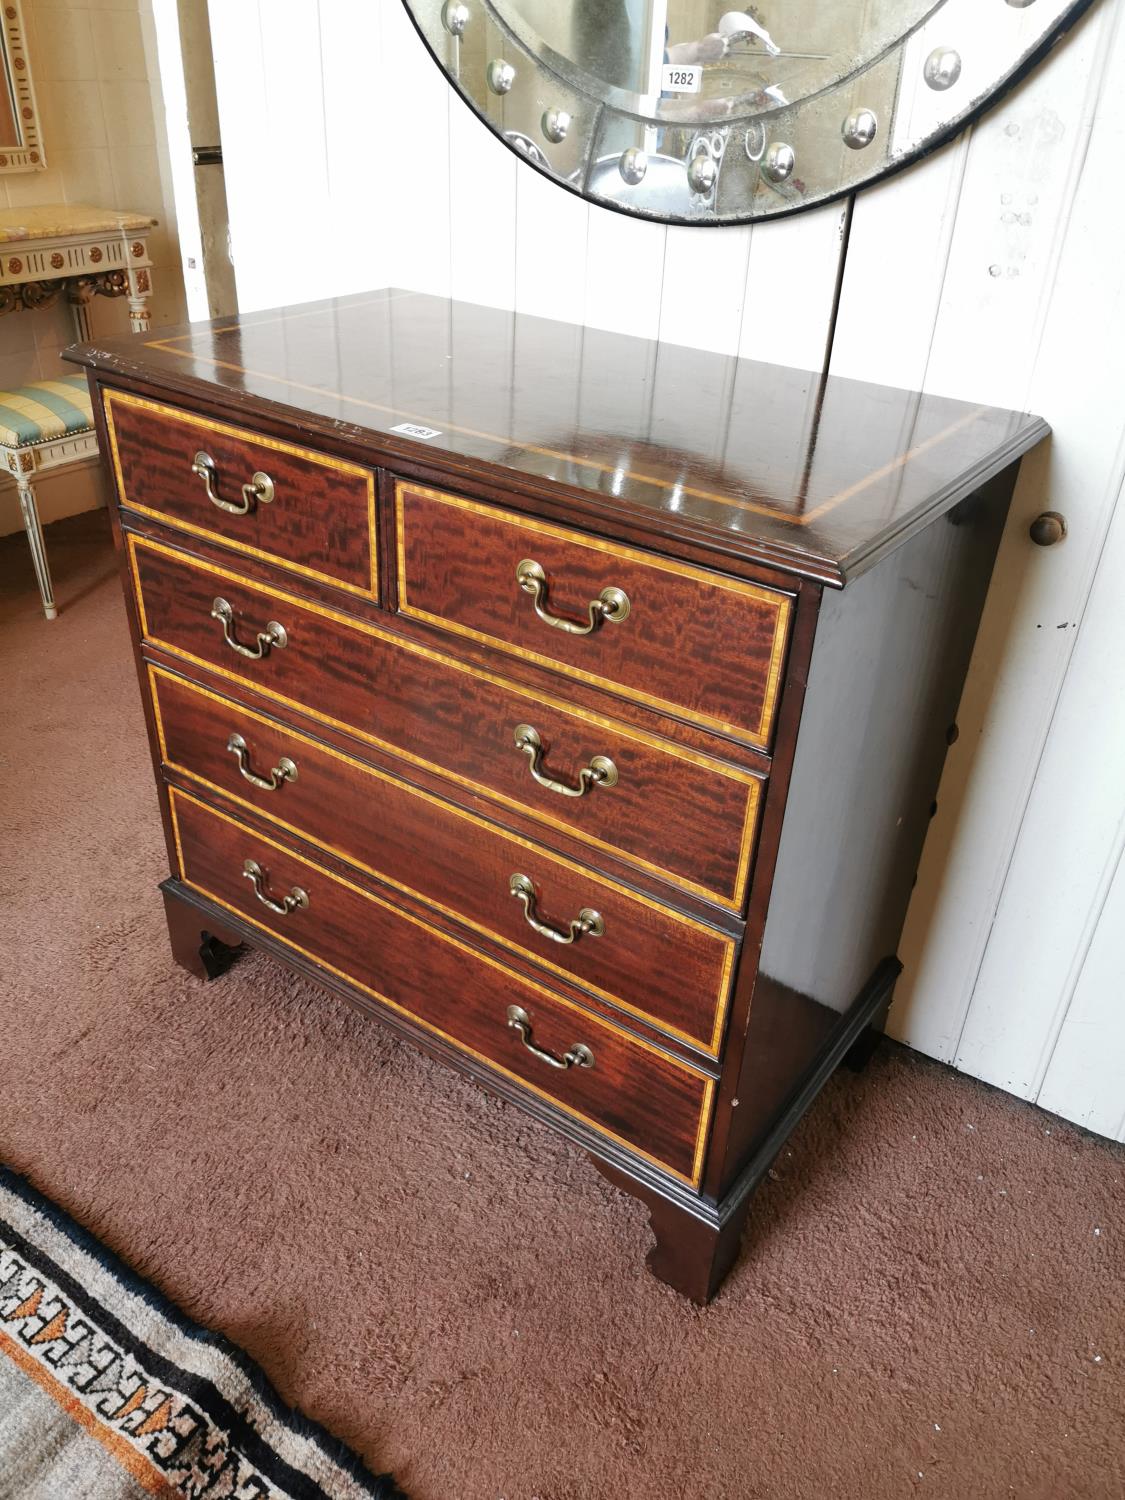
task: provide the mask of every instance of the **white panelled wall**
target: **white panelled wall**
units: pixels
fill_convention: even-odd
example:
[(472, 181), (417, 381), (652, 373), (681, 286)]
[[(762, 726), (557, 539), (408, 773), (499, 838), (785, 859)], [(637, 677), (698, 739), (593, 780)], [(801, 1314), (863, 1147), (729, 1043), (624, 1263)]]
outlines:
[[(654, 226), (588, 205), (549, 183), (497, 142), (450, 90), (396, 0), (210, 0), (235, 268), (242, 311), (392, 284), (788, 364), (820, 369), (830, 350), (832, 372), (1042, 413), (1055, 436), (1024, 464), (909, 916), (891, 1032), (916, 1048), (1104, 1134), (1125, 1140), (1125, 505), (1118, 504), (1125, 479), (1125, 198), (1119, 187), (1125, 148), (1125, 0), (1101, 0), (1048, 61), (969, 133), (918, 167), (856, 197), (847, 246), (843, 203), (772, 224), (715, 230)], [(1065, 513), (1070, 535), (1050, 551), (1030, 544), (1027, 525), (1044, 508)]]

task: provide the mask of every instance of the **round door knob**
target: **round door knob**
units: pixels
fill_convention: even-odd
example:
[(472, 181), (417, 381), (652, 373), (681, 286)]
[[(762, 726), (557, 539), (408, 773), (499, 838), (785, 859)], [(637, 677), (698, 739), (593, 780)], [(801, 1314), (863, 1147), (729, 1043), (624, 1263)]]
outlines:
[(1042, 547), (1051, 547), (1067, 536), (1067, 524), (1063, 515), (1054, 511), (1048, 511), (1041, 514), (1030, 524), (1030, 537), (1035, 544)]

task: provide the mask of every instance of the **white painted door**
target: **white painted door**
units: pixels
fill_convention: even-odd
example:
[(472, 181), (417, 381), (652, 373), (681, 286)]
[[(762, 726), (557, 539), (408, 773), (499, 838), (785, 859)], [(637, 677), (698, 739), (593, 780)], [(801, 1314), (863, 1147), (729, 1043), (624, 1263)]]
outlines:
[[(171, 179), (189, 319), (225, 316), (238, 308), (230, 255), (228, 215), (207, 0), (152, 0), (152, 15), (160, 68)], [(195, 161), (197, 151), (205, 148), (206, 160)]]
[[(210, 0), (240, 306), (245, 310), (390, 283), (814, 369), (831, 353), (832, 372), (1042, 413), (1055, 437), (1024, 464), (910, 913), (892, 1032), (914, 1047), (1110, 1135), (1125, 1130), (1125, 878), (1120, 871), (1125, 824), (1125, 619), (1118, 580), (1125, 576), (1125, 271), (1125, 201), (1118, 188), (1125, 147), (1125, 0), (1102, 0), (1041, 68), (970, 133), (926, 162), (856, 198), (844, 257), (845, 204), (761, 226), (716, 231), (657, 227), (589, 206), (553, 187), (501, 146), (446, 86), (396, 0), (359, 7), (344, 0)], [(1045, 508), (1065, 513), (1070, 535), (1051, 551), (1032, 546), (1027, 526)]]

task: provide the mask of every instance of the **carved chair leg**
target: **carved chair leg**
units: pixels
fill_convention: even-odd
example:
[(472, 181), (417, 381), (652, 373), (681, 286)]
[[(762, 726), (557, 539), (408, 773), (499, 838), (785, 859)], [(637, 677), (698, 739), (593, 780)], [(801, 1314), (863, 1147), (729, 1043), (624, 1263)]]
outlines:
[(170, 944), (175, 961), (201, 981), (213, 980), (222, 976), (231, 966), (244, 949), (242, 942), (231, 932), (218, 926), (210, 919), (168, 892), (163, 892)]
[(639, 1184), (623, 1173), (596, 1158), (592, 1158), (596, 1167), (611, 1184), (639, 1199), (648, 1209), (655, 1243), (648, 1253), (646, 1263), (654, 1276), (697, 1304), (704, 1305), (712, 1299), (737, 1259), (749, 1209), (749, 1199), (723, 1224), (701, 1217)]
[(46, 618), (51, 621), (57, 617), (57, 611), (47, 558), (45, 543), (33, 484), (21, 476), (17, 481), (19, 499), (24, 527), (27, 535), (34, 569)]

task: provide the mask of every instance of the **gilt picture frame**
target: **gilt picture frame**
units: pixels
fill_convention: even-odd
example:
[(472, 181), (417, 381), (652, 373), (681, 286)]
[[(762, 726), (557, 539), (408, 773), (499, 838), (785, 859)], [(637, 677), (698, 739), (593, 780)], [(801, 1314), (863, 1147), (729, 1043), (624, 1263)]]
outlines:
[(47, 167), (27, 45), (23, 14), (19, 0), (0, 0), (2, 7), (3, 75), (0, 90), (0, 175), (42, 170)]

